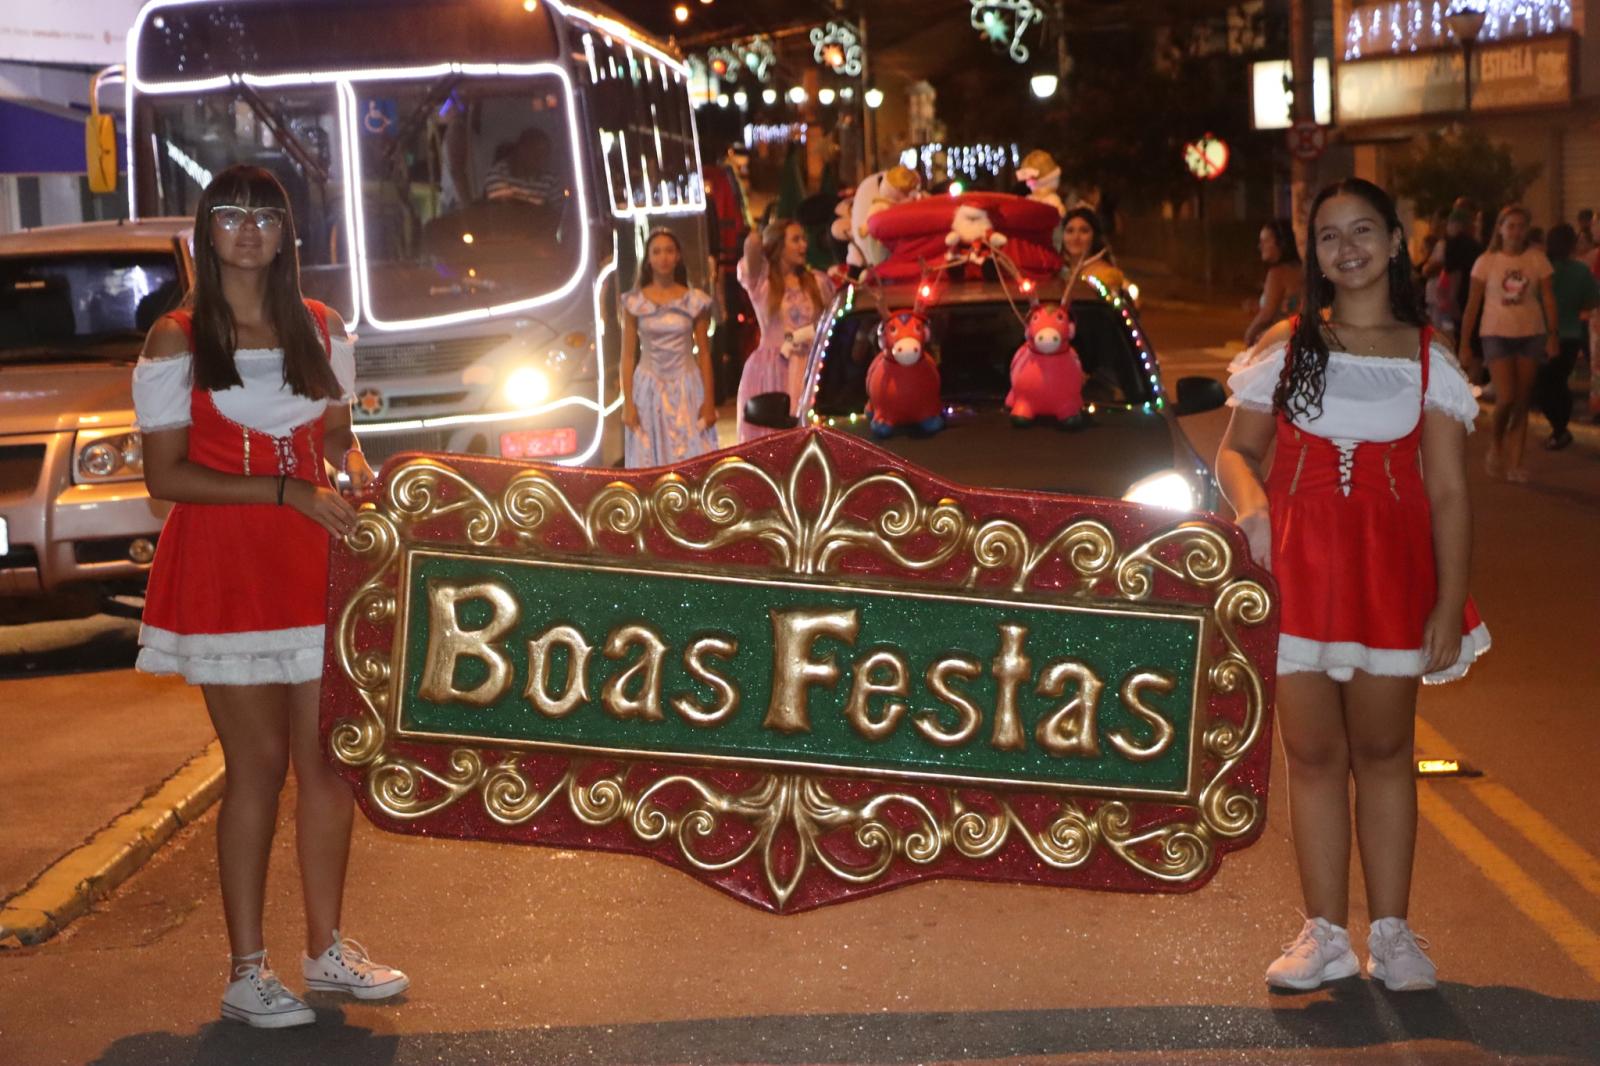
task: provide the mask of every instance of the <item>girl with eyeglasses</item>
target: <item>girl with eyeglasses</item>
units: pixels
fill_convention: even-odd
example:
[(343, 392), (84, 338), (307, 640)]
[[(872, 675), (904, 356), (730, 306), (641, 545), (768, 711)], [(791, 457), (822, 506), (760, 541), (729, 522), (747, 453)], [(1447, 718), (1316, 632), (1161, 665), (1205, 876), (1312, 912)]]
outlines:
[(217, 830), (218, 863), (231, 957), (221, 1016), (266, 1029), (310, 1024), (316, 1015), (268, 969), (262, 934), (264, 891), (279, 797), (291, 764), (297, 781), (296, 831), (307, 926), (306, 986), (371, 1001), (397, 995), (409, 985), (403, 972), (373, 963), (359, 944), (340, 935), (341, 911), (353, 810), (352, 793), (321, 753), (317, 728), (331, 540), (355, 529), (356, 509), (330, 485), (329, 462), (338, 464), (358, 492), (373, 477), (350, 427), (355, 350), (338, 313), (301, 295), (294, 224), (283, 187), (264, 169), (237, 165), (218, 174), (200, 197), (194, 228), (196, 282), (188, 304), (158, 321), (148, 336), (132, 382), (136, 415), (143, 437), (145, 480), (151, 497), (175, 503), (162, 531), (150, 575), (137, 667), (144, 672), (179, 675), (200, 687), (225, 755), (226, 777)]

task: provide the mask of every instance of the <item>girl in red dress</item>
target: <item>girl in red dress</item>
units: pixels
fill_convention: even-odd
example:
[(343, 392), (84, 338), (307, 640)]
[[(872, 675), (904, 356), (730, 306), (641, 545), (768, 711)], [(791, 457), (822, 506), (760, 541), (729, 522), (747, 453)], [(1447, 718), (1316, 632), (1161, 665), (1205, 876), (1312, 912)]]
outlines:
[(353, 346), (336, 312), (301, 297), (294, 226), (284, 189), (268, 171), (237, 165), (218, 174), (200, 197), (194, 229), (196, 283), (189, 306), (155, 324), (133, 376), (134, 403), (143, 438), (146, 485), (152, 497), (173, 502), (150, 574), (138, 669), (179, 675), (200, 686), (225, 756), (226, 776), (218, 823), (218, 863), (232, 959), (221, 1008), (223, 1017), (270, 1029), (309, 1024), (316, 1015), (267, 968), (262, 933), (263, 896), (280, 791), (291, 763), (297, 780), (297, 842), (307, 921), (307, 951), (302, 967), (309, 988), (384, 999), (408, 987), (403, 972), (372, 963), (360, 945), (338, 933), (353, 809), (351, 791), (325, 760), (319, 745), (318, 715), (331, 536), (345, 536), (355, 527), (355, 508), (330, 486), (326, 457), (335, 458), (359, 491), (373, 476), (352, 433), (349, 400), (354, 378)]
[(1371, 925), (1369, 973), (1393, 991), (1431, 989), (1436, 971), (1407, 923), (1417, 810), (1412, 758), (1417, 684), (1460, 678), (1489, 641), (1466, 592), (1471, 525), (1464, 462), (1465, 440), (1478, 405), (1444, 341), (1435, 341), (1421, 314), (1402, 228), (1389, 195), (1368, 181), (1348, 179), (1322, 190), (1312, 205), (1303, 314), (1271, 330), (1229, 378), (1234, 410), (1216, 462), (1219, 479), (1257, 560), (1272, 569), (1279, 583), (1281, 635), (1277, 664), (1278, 723), (1287, 761), (1292, 828), (1307, 921), (1266, 975), (1275, 987), (1305, 990), (1360, 972), (1347, 932), (1350, 844), (1349, 781), (1356, 781), (1356, 821)]

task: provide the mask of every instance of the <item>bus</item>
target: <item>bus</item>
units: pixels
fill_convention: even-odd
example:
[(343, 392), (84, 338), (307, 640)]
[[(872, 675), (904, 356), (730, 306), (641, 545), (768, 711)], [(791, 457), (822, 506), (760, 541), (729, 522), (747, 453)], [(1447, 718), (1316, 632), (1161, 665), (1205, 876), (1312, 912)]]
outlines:
[(126, 149), (131, 217), (190, 215), (213, 173), (236, 162), (263, 166), (284, 182), (295, 213), (304, 290), (338, 311), (357, 337), (356, 428), (374, 461), (400, 451), (456, 452), (594, 465), (620, 456), (618, 293), (632, 287), (648, 233), (672, 229), (683, 247), (691, 283), (708, 290), (704, 187), (686, 65), (663, 44), (608, 12), (557, 0), (151, 0), (140, 11), (128, 40)]

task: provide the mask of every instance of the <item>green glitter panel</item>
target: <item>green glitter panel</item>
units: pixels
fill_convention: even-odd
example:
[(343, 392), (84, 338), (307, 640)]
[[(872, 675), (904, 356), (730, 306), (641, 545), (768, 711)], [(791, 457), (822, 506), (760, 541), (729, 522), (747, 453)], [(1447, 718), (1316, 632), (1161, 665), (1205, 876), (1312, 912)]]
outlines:
[[(646, 570), (416, 551), (410, 555), (399, 727), (403, 734), (539, 744), (688, 758), (713, 758), (986, 782), (1133, 790), (1177, 797), (1188, 793), (1202, 617), (1199, 609), (1125, 607), (1113, 608), (1015, 602), (892, 588)], [(509, 590), (521, 608), (518, 624), (494, 644), (514, 666), (511, 680), (490, 707), (423, 700), (418, 693), (430, 637), (427, 589), (433, 581), (470, 584), (492, 580)], [(813, 642), (811, 660), (835, 662), (839, 680), (807, 687), (808, 732), (784, 733), (764, 726), (774, 669), (772, 611), (853, 609), (860, 623), (854, 644), (824, 635)], [(1073, 683), (1058, 698), (1035, 694), (1038, 677), (1050, 662), (1068, 656), (1086, 663), (1104, 684), (1097, 710), (1098, 756), (1049, 754), (1034, 739), (1037, 723), (1078, 693)], [(588, 701), (560, 719), (544, 716), (526, 696), (528, 641), (561, 624), (575, 626), (593, 650), (586, 663)], [(668, 644), (661, 680), (662, 721), (615, 718), (599, 699), (604, 683), (641, 657), (636, 647), (619, 660), (601, 654), (611, 630), (640, 621), (651, 627)], [(885, 701), (901, 697), (910, 709), (890, 736), (869, 741), (845, 717), (854, 663), (879, 647), (896, 649), (906, 660), (910, 682), (907, 696), (872, 695), (871, 718), (881, 720)], [(951, 651), (963, 652), (983, 665), (983, 674), (953, 683), (983, 712), (983, 723), (970, 741), (954, 749), (933, 744), (911, 725), (917, 715), (930, 712), (945, 730), (955, 728), (957, 712), (926, 690), (926, 665)], [(991, 745), (997, 684), (989, 668), (1000, 647), (1000, 624), (1025, 625), (1031, 676), (1018, 687), (1017, 703), (1026, 743), (1024, 750), (1000, 750)], [(682, 652), (692, 638), (715, 633), (738, 641), (734, 656), (704, 660), (742, 693), (738, 710), (715, 726), (692, 724), (671, 709), (672, 697), (688, 693), (708, 709), (718, 696), (686, 671)], [(1107, 739), (1118, 730), (1136, 746), (1151, 742), (1153, 727), (1122, 704), (1118, 691), (1127, 675), (1157, 669), (1176, 682), (1168, 693), (1145, 689), (1142, 701), (1174, 726), (1175, 738), (1161, 755), (1140, 762), (1124, 757)], [(464, 655), (456, 663), (453, 681), (458, 691), (470, 690), (489, 677), (484, 660)], [(493, 613), (487, 600), (459, 602), (457, 625), (480, 629)], [(547, 688), (553, 697), (563, 691), (570, 665), (565, 649), (555, 652)]]

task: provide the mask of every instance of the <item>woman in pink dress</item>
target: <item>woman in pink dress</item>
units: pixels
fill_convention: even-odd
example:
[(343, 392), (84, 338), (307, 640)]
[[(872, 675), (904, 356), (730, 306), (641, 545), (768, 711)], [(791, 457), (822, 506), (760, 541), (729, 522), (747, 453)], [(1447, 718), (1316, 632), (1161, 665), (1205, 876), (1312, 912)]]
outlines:
[(761, 235), (752, 230), (737, 268), (738, 279), (748, 292), (760, 325), (761, 341), (744, 366), (737, 395), (737, 430), (741, 443), (775, 431), (746, 423), (745, 408), (748, 399), (765, 393), (786, 392), (790, 398), (791, 415), (800, 392), (805, 364), (818, 323), (834, 293), (834, 285), (823, 272), (806, 267), (807, 240), (803, 226), (789, 219), (771, 222)]
[(136, 417), (143, 435), (145, 480), (151, 497), (173, 502), (151, 570), (137, 667), (149, 673), (177, 674), (200, 686), (224, 753), (226, 776), (218, 823), (218, 863), (231, 957), (221, 1016), (260, 1028), (309, 1025), (316, 1014), (268, 969), (262, 934), (264, 891), (280, 793), (291, 764), (297, 781), (296, 833), (307, 926), (307, 950), (301, 966), (308, 988), (373, 1000), (397, 995), (409, 985), (403, 972), (371, 962), (363, 948), (338, 932), (353, 812), (352, 793), (321, 752), (318, 722), (331, 539), (354, 529), (356, 510), (330, 486), (326, 457), (334, 457), (358, 490), (373, 477), (351, 429), (350, 397), (354, 380), (354, 348), (337, 313), (301, 296), (293, 221), (283, 187), (264, 169), (236, 165), (217, 175), (200, 197), (194, 228), (196, 282), (190, 305), (153, 326), (132, 379)]

